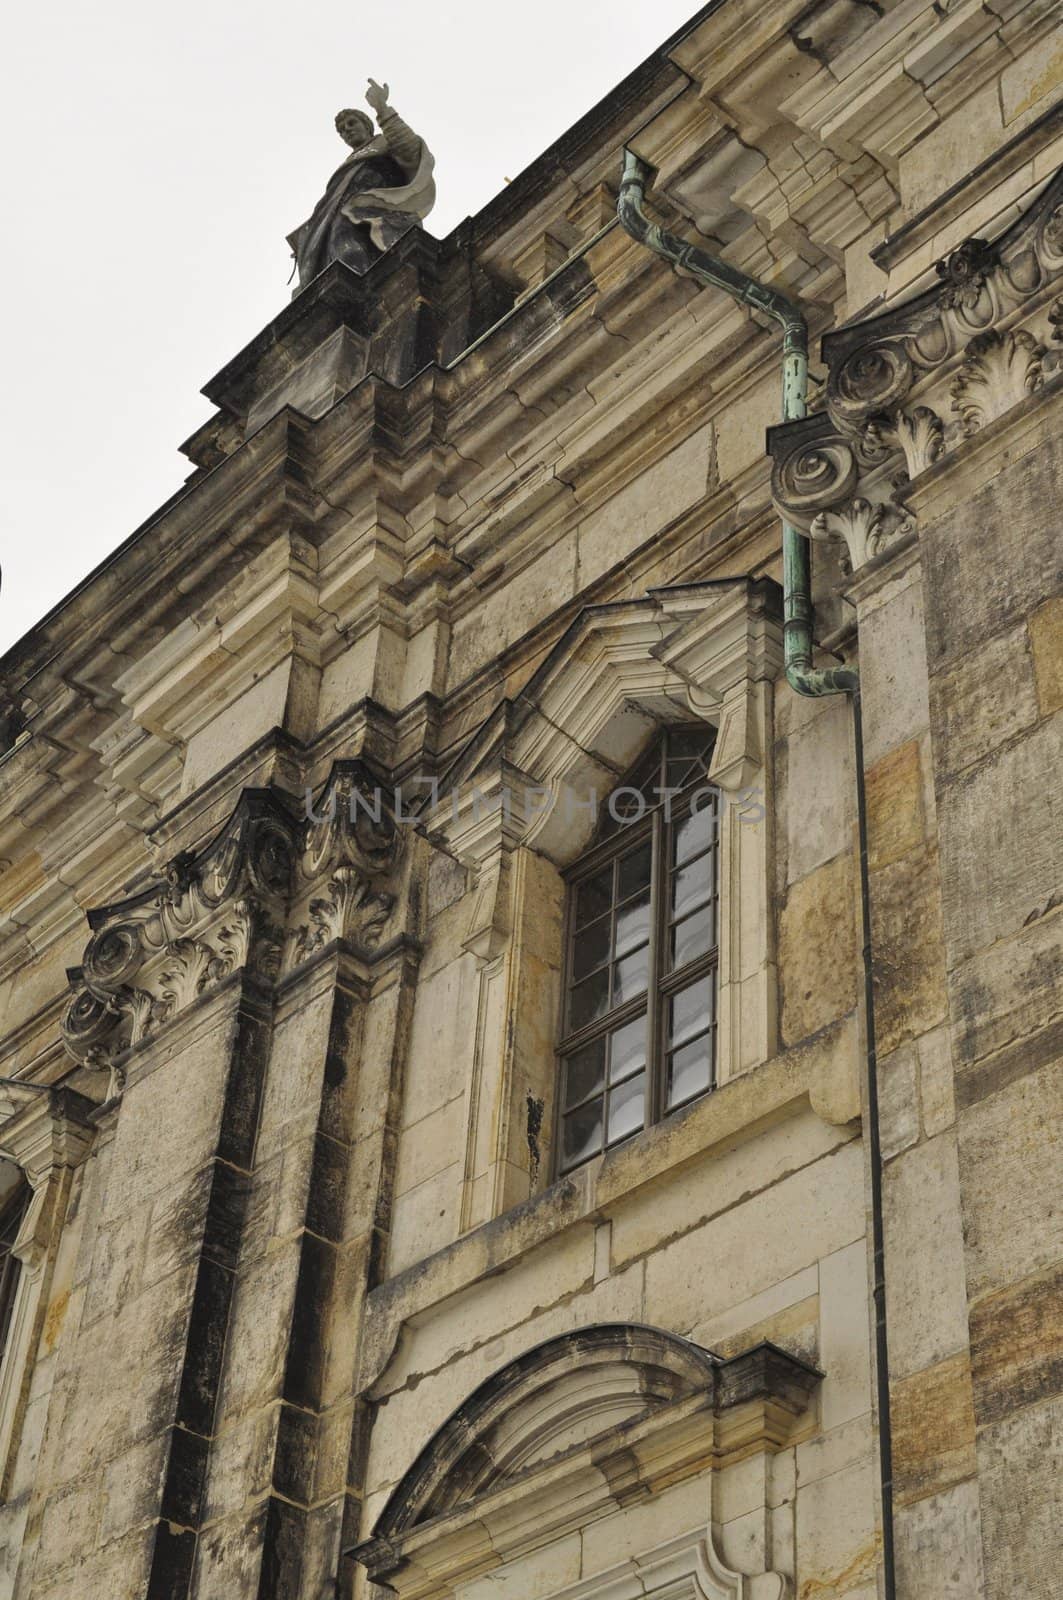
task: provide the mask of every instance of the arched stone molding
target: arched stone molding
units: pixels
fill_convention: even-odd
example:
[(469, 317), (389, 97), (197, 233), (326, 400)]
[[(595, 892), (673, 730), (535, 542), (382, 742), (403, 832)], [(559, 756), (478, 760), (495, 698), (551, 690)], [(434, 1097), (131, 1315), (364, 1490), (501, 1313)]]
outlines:
[(779, 513), (814, 539), (834, 539), (844, 544), (850, 569), (856, 572), (915, 526), (906, 502), (908, 487), (975, 434), (995, 424), (1031, 396), (1061, 378), (1059, 289), (1063, 286), (1063, 170), (1042, 188), (1033, 205), (996, 240), (969, 239), (936, 264), (936, 283), (911, 300), (824, 336), (821, 350), (828, 369), (824, 409), (808, 418), (769, 429), (773, 498)]
[(30, 1198), (12, 1251), (21, 1268), (0, 1367), (0, 1500), (8, 1497), (36, 1355), (47, 1310), (60, 1235), (68, 1204), (72, 1174), (88, 1155), (95, 1129), (90, 1120), (93, 1104), (70, 1089), (40, 1087), (11, 1081), (0, 1084), (0, 1162), (17, 1169), (30, 1187)]
[(562, 1593), (571, 1600), (660, 1593), (700, 1600), (768, 1600), (785, 1592), (781, 1574), (741, 1575), (724, 1564), (710, 1525), (713, 1476), (755, 1453), (777, 1451), (795, 1439), (820, 1376), (813, 1368), (767, 1344), (727, 1360), (660, 1329), (618, 1323), (568, 1333), (526, 1352), (475, 1390), (430, 1441), (393, 1492), (370, 1539), (352, 1552), (373, 1578), (408, 1600), (443, 1600), (464, 1583), (517, 1559), (533, 1570), (536, 1556), (558, 1539), (694, 1476), (706, 1476), (706, 1523)]
[[(530, 1185), (524, 1129), (528, 1104), (540, 1106), (543, 1147), (551, 1140), (554, 1058), (560, 934), (551, 976), (529, 993), (527, 946), (546, 925), (559, 925), (563, 888), (558, 873), (578, 857), (594, 832), (600, 808), (662, 726), (704, 720), (717, 730), (710, 779), (722, 792), (718, 1082), (772, 1057), (777, 1045), (776, 966), (769, 898), (771, 851), (771, 716), (773, 685), (783, 665), (780, 593), (771, 581), (739, 579), (677, 585), (652, 591), (643, 598), (589, 609), (576, 619), (516, 699), (500, 707), (443, 778), (425, 824), (475, 875), (474, 909), (464, 942), (481, 966), (463, 1224), (470, 1228), (527, 1197)], [(544, 1040), (534, 1060), (515, 1061), (522, 1038)]]

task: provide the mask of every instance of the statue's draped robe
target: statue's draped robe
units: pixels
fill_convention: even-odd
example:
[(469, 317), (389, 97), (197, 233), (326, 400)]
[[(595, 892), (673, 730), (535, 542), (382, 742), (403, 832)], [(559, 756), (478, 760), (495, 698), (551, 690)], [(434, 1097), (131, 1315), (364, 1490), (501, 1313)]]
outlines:
[(335, 259), (360, 271), (426, 215), (434, 204), (433, 158), (423, 141), (388, 107), (379, 115), (382, 133), (360, 149), (353, 152), (333, 176), (310, 218), (287, 237), (296, 258), (300, 285), (305, 285)]

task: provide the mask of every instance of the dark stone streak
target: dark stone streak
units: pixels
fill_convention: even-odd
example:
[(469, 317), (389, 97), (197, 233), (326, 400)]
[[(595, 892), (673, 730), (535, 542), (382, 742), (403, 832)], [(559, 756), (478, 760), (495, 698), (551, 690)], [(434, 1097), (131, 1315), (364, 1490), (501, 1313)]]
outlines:
[(976, 1424), (981, 1427), (999, 1421), (1019, 1408), (1063, 1394), (1063, 1268), (1059, 1267), (988, 1297), (972, 1308), (970, 1315), (972, 1378)]
[(1063, 1058), (1063, 1019), (1059, 1019), (1036, 1033), (1002, 1050), (988, 1059), (956, 1075), (954, 1088), (957, 1111), (963, 1111), (1049, 1064)]
[(263, 1015), (261, 986), (247, 977), (235, 1025), (225, 1093), (190, 1317), (185, 1337), (175, 1422), (171, 1435), (147, 1589), (147, 1600), (179, 1600), (190, 1594), (226, 1340), (235, 1287), (236, 1265), (248, 1211), (249, 1173), (257, 1131), (268, 1056), (269, 1022)]

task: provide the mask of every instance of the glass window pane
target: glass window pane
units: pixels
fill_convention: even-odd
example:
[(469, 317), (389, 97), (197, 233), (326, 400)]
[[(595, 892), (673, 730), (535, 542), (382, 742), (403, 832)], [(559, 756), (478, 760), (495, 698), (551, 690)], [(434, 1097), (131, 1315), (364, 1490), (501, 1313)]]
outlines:
[(607, 813), (613, 821), (621, 827), (626, 826), (641, 819), (646, 813), (648, 802), (635, 784), (625, 784), (611, 794), (607, 803)]
[(678, 731), (672, 731), (669, 735), (669, 758), (685, 758), (689, 760), (701, 758), (707, 761), (712, 751), (715, 735), (713, 729), (707, 725)]
[(645, 992), (648, 980), (649, 962), (649, 950), (647, 944), (614, 965), (614, 979), (613, 1006), (617, 1005)]
[(666, 768), (666, 786), (671, 789), (682, 789), (702, 774), (702, 769), (699, 764), (688, 759), (669, 759)]
[(644, 1126), (645, 1114), (645, 1073), (640, 1073), (610, 1093), (609, 1102), (608, 1144), (612, 1144), (638, 1131)]
[(679, 992), (669, 1003), (669, 1043), (673, 1046), (679, 1045), (708, 1028), (711, 1022), (714, 993), (712, 978), (706, 978)]
[(613, 1033), (610, 1037), (610, 1062), (609, 1075), (611, 1084), (629, 1076), (634, 1069), (644, 1067), (647, 1035), (647, 1017), (643, 1015)]
[(611, 919), (607, 916), (580, 929), (573, 942), (573, 978), (578, 981), (592, 970), (607, 961), (611, 952)]
[(605, 967), (571, 989), (569, 1005), (569, 1027), (572, 1032), (604, 1014), (609, 1007), (608, 988), (609, 968)]
[(624, 900), (648, 887), (650, 882), (652, 862), (652, 846), (648, 842), (619, 861), (618, 872), (618, 900)]
[(576, 890), (575, 927), (581, 927), (604, 914), (610, 908), (612, 900), (612, 864), (579, 885)]
[(567, 1058), (565, 1065), (565, 1093), (564, 1104), (567, 1109), (582, 1102), (603, 1086), (605, 1067), (605, 1038), (596, 1040)]
[(700, 808), (675, 823), (673, 850), (673, 864), (679, 864), (702, 852), (713, 839), (716, 829), (715, 807), (706, 801), (699, 803)]
[(714, 852), (711, 851), (673, 873), (672, 890), (672, 916), (677, 918), (709, 899), (713, 889)]
[(566, 1168), (573, 1166), (597, 1153), (602, 1148), (603, 1124), (603, 1100), (599, 1098), (585, 1106), (568, 1114), (563, 1120), (562, 1139), (562, 1165)]
[(714, 937), (714, 907), (710, 905), (676, 924), (672, 931), (672, 967), (677, 968), (712, 948)]
[(619, 956), (625, 954), (635, 946), (643, 943), (649, 938), (650, 920), (650, 899), (647, 893), (618, 909), (616, 919), (615, 953)]
[(711, 1055), (713, 1034), (707, 1033), (677, 1051), (669, 1058), (667, 1080), (667, 1106), (671, 1108), (708, 1089), (711, 1083)]

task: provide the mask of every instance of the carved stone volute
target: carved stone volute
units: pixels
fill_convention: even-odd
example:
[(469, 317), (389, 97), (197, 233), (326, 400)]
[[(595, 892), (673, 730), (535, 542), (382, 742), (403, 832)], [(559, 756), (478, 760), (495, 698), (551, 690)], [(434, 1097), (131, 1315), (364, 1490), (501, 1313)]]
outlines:
[(226, 826), (198, 856), (178, 855), (148, 889), (122, 902), (88, 913), (93, 935), (85, 950), (81, 967), (69, 973), (74, 991), (61, 1028), (67, 1048), (82, 1065), (111, 1069), (116, 1057), (237, 970), (252, 965), (266, 980), (276, 973), (293, 871), (294, 824), (287, 810), (267, 791), (247, 791)]
[(61, 1025), (66, 1047), (81, 1065), (111, 1073), (111, 1090), (121, 1087), (123, 1055), (239, 971), (248, 970), (260, 983), (270, 984), (335, 939), (344, 938), (369, 949), (380, 941), (395, 899), (390, 885), (405, 839), (383, 790), (360, 761), (337, 763), (319, 801), (300, 816), (294, 804), (265, 790), (248, 790), (221, 832), (198, 854), (180, 853), (144, 892), (88, 914), (92, 934), (79, 967), (69, 972), (73, 993)]
[(1063, 171), (1042, 192), (1028, 212), (994, 243), (972, 237), (937, 263), (938, 283), (910, 301), (824, 336), (821, 349), (828, 368), (824, 411), (769, 431), (773, 500), (782, 517), (815, 538), (841, 538), (847, 545), (849, 566), (854, 572), (913, 527), (911, 517), (895, 501), (896, 491), (939, 463), (964, 440), (1005, 415), (1058, 376), (1063, 364), (1051, 346), (1063, 326), (1063, 301), (1058, 292), (1063, 273)]
[(859, 346), (829, 373), (827, 388), (827, 405), (830, 415), (840, 430), (859, 430), (872, 416), (887, 415), (902, 403), (912, 385), (914, 375), (912, 362), (900, 341), (878, 340)]
[(821, 413), (799, 422), (784, 424), (770, 431), (769, 439), (773, 455), (772, 492), (774, 502), (790, 522), (807, 532), (818, 513), (849, 498), (855, 488), (859, 474), (854, 445), (840, 434), (827, 414)]

